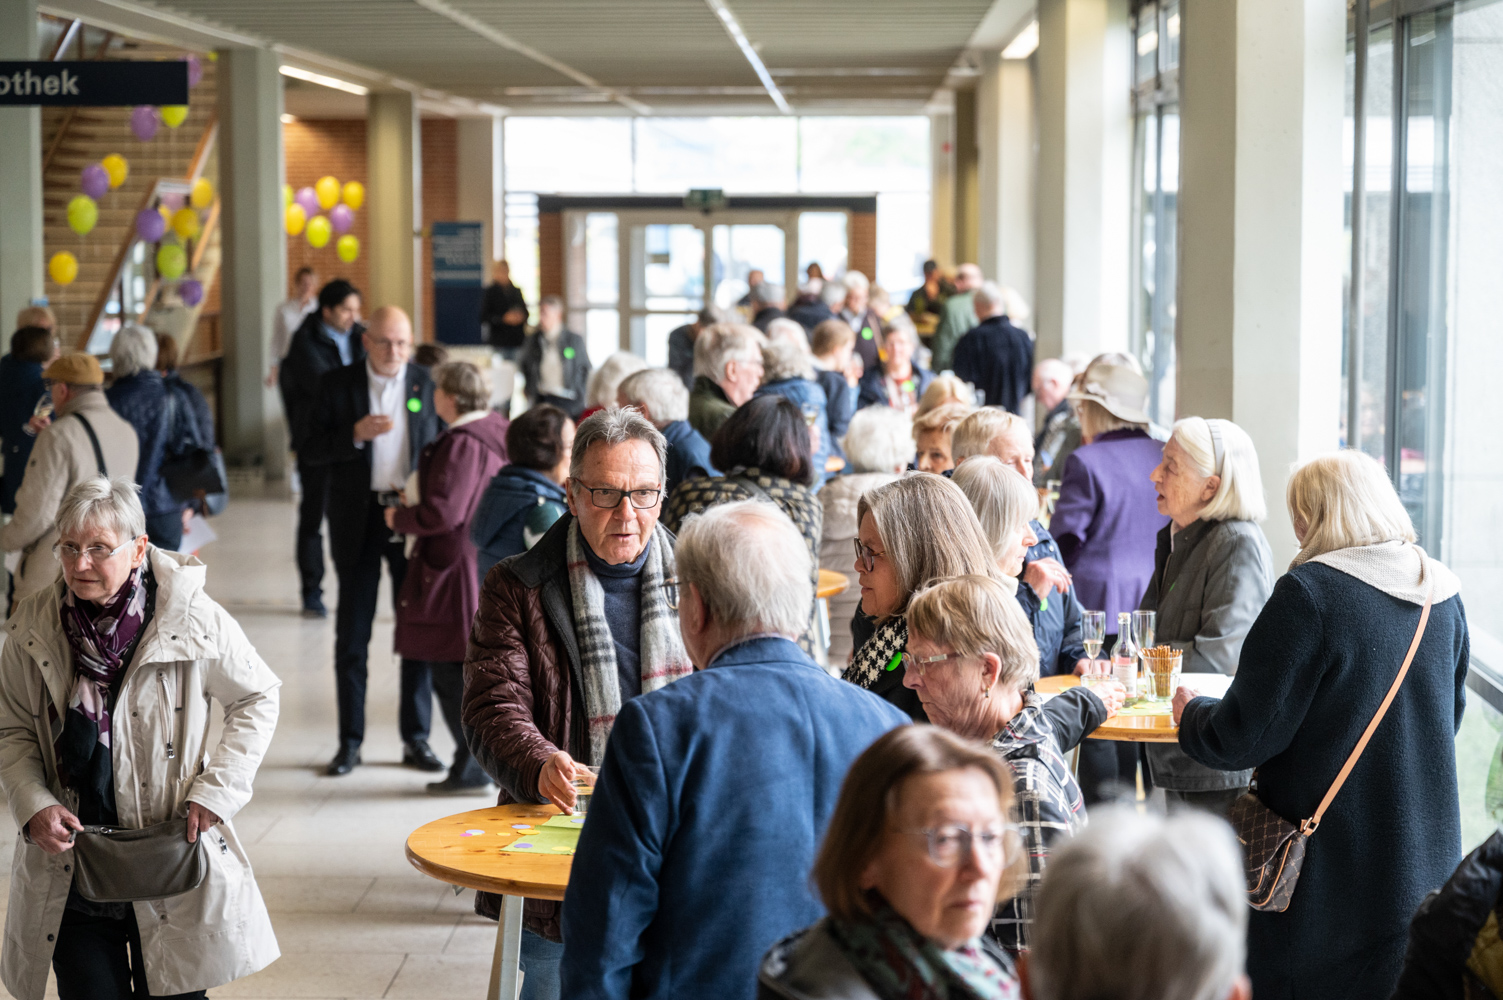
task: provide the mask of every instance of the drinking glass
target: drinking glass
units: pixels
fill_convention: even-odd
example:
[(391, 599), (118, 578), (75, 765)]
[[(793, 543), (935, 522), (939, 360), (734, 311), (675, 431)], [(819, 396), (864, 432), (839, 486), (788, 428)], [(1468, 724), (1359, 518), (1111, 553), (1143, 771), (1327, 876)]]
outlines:
[[(33, 417), (44, 417), (51, 418), (54, 413), (54, 405), (50, 389), (46, 389), (39, 398), (33, 410)], [(29, 436), (35, 437), (37, 433), (28, 422), (21, 430)]]
[(1132, 612), (1133, 641), (1140, 651), (1152, 648), (1155, 644), (1156, 618), (1156, 612), (1149, 610), (1140, 610)]
[(1156, 647), (1142, 652), (1144, 670), (1145, 692), (1144, 696), (1147, 700), (1155, 702), (1167, 702), (1172, 700), (1180, 682), (1182, 663), (1182, 651), (1165, 647)]
[[(1089, 687), (1095, 683), (1098, 672), (1096, 668), (1105, 635), (1105, 611), (1088, 611), (1082, 612), (1082, 640), (1089, 662), (1081, 681)], [(1099, 673), (1103, 675), (1109, 671), (1103, 668)], [(1110, 666), (1101, 661), (1103, 667)]]
[(576, 793), (576, 802), (573, 812), (579, 815), (587, 815), (594, 787), (597, 783), (600, 769), (599, 767), (576, 764), (576, 776), (571, 780)]

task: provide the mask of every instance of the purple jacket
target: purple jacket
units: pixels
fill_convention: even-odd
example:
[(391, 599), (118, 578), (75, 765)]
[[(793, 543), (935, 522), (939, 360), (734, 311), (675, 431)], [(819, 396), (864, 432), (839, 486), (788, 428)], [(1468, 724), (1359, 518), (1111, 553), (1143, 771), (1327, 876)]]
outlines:
[(1153, 574), (1157, 533), (1168, 523), (1168, 518), (1156, 511), (1156, 492), (1148, 476), (1162, 459), (1162, 444), (1139, 430), (1117, 430), (1102, 435), (1091, 444), (1076, 449), (1065, 462), (1059, 497), (1049, 528), (1074, 579), (1077, 595), (1084, 610), (1105, 610), (1107, 634), (1115, 633), (1118, 612), (1135, 610)]

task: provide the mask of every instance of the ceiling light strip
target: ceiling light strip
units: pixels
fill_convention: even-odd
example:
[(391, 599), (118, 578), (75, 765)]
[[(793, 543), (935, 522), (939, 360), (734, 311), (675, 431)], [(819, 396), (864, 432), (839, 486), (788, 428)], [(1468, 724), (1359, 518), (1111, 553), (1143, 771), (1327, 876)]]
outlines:
[(704, 0), (720, 20), (723, 26), (749, 63), (767, 92), (782, 114), (787, 115), (793, 114), (793, 110), (777, 85), (757, 52), (750, 43), (734, 13), (723, 0)]
[(286, 64), (282, 64), (279, 68), (280, 73), (285, 76), (360, 96), (365, 96), (370, 92), (367, 87), (341, 79)]

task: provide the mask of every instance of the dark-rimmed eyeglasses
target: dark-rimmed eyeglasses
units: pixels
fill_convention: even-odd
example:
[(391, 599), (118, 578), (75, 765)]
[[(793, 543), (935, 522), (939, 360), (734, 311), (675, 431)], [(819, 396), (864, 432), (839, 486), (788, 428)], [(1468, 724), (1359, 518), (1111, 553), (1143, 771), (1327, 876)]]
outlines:
[(855, 538), (854, 543), (856, 558), (863, 571), (869, 573), (874, 572), (875, 560), (879, 553), (864, 544), (860, 539)]
[(919, 657), (906, 651), (901, 654), (901, 662), (906, 672), (916, 672), (922, 679), (927, 668), (933, 664), (966, 658), (967, 654), (956, 652), (946, 654), (924, 657)]
[(91, 545), (81, 549), (70, 543), (56, 543), (52, 548), (54, 556), (71, 564), (76, 562), (83, 556), (87, 555), (93, 564), (97, 565), (119, 553), (140, 536), (131, 536), (112, 549), (102, 545)]
[(973, 832), (967, 824), (952, 824), (925, 829), (901, 832), (909, 836), (926, 838), (927, 852), (931, 860), (940, 867), (951, 868), (967, 863), (978, 852), (988, 860), (1003, 866), (1012, 864), (1020, 856), (1022, 847), (1018, 827), (1014, 824), (1004, 824)]
[(586, 491), (591, 495), (591, 502), (594, 507), (605, 509), (617, 509), (625, 497), (629, 496), (631, 504), (635, 509), (649, 509), (657, 505), (663, 492), (661, 489), (639, 489), (627, 491), (607, 488), (591, 488), (580, 484), (579, 489)]

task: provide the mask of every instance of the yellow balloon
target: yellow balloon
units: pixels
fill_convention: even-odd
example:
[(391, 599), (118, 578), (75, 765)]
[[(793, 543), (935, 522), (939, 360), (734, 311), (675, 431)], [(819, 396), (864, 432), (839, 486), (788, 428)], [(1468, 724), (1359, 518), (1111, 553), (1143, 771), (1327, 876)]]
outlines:
[(79, 267), (76, 257), (70, 252), (62, 251), (53, 255), (49, 262), (48, 268), (49, 274), (54, 282), (61, 285), (67, 285), (73, 282), (77, 276)]
[(353, 262), (357, 259), (360, 247), (358, 238), (351, 234), (347, 234), (340, 237), (336, 242), (336, 252), (340, 260), (347, 263)]
[(284, 184), (283, 188), (284, 202), (284, 207), (289, 207), (293, 204), (294, 196), (293, 187), (289, 184)]
[(320, 207), (326, 211), (333, 208), (340, 200), (341, 188), (337, 179), (332, 176), (324, 176), (317, 181), (314, 188)]
[(214, 201), (214, 188), (212, 183), (206, 178), (201, 177), (195, 181), (191, 190), (190, 203), (195, 209), (207, 209)]
[(118, 154), (110, 154), (101, 159), (101, 165), (108, 175), (110, 187), (114, 189), (119, 188), (128, 177), (129, 169), (128, 163), (124, 157)]
[(359, 181), (349, 181), (344, 184), (342, 194), (344, 203), (353, 210), (357, 211), (362, 207), (365, 196), (365, 189)]
[(98, 220), (98, 208), (94, 200), (86, 195), (80, 194), (73, 197), (68, 204), (66, 214), (68, 223), (71, 229), (80, 236), (85, 235), (93, 229)]
[(328, 219), (322, 215), (318, 215), (307, 221), (306, 232), (308, 243), (315, 248), (322, 248), (328, 243), (332, 234), (332, 227)]
[(175, 280), (183, 275), (187, 265), (187, 257), (182, 247), (175, 244), (164, 244), (159, 248), (155, 259), (157, 271), (161, 277), (170, 280)]
[(180, 105), (164, 106), (160, 108), (161, 120), (170, 128), (176, 128), (182, 125), (188, 114), (188, 107)]
[(170, 229), (172, 225), (172, 218), (173, 214), (171, 209), (165, 205), (162, 205), (157, 209), (163, 220), (165, 228)]
[(295, 236), (302, 233), (307, 222), (306, 212), (300, 204), (294, 203), (285, 209), (285, 227), (288, 234)]
[(173, 231), (183, 240), (193, 239), (200, 233), (200, 223), (197, 213), (191, 208), (182, 208), (173, 213), (171, 223)]

